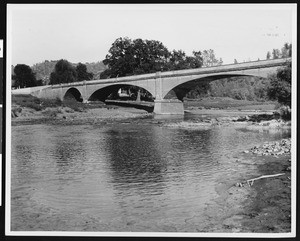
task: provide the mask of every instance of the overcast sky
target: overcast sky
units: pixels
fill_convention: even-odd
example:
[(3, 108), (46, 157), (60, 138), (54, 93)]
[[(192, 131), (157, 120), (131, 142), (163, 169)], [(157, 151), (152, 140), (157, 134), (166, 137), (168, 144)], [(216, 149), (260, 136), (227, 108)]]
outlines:
[(265, 59), (266, 53), (274, 48), (281, 48), (285, 42), (292, 43), (295, 34), (295, 9), (296, 5), (292, 4), (281, 5), (277, 4), (227, 5), (180, 4), (150, 5), (146, 4), (134, 5), (109, 4), (87, 5), (66, 4), (48, 5), (44, 4), (36, 5), (30, 4), (24, 5), (11, 3), (8, 7), (8, 40), (10, 48), (8, 52), (13, 65), (22, 64), (32, 65), (47, 60), (54, 60), (65, 59), (74, 63), (96, 62), (104, 59), (112, 43), (119, 37), (128, 37), (132, 39), (138, 38), (161, 41), (170, 51), (182, 49), (187, 55), (191, 55), (193, 50), (200, 51), (207, 49), (213, 49), (218, 58), (222, 58), (224, 63), (232, 63), (236, 59), (240, 62), (261, 59)]

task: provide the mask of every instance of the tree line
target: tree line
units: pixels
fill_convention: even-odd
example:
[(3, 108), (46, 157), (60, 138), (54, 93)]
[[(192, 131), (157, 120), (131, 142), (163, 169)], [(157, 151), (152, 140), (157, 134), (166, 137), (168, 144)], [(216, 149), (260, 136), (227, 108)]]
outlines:
[(107, 67), (107, 69), (101, 73), (100, 78), (102, 79), (126, 76), (153, 73), (161, 71), (169, 71), (205, 67), (222, 64), (222, 59), (217, 59), (213, 50), (211, 49), (202, 51), (193, 51), (192, 56), (188, 56), (183, 50), (177, 50), (169, 51), (166, 46), (164, 46), (162, 42), (154, 40), (146, 40), (138, 39), (132, 40), (126, 37), (116, 39), (109, 50), (103, 62)]
[[(291, 107), (291, 75), (292, 71), (291, 62), (286, 66), (278, 69), (276, 73), (269, 75), (268, 78), (252, 77), (233, 77), (216, 80), (209, 83), (200, 83), (195, 89), (190, 91), (187, 95), (188, 98), (193, 98), (195, 99), (205, 97), (230, 97), (234, 99), (263, 101), (268, 100), (277, 100), (281, 104)], [(266, 55), (266, 59), (288, 58), (292, 56), (292, 44), (285, 43), (281, 49), (273, 49), (272, 51), (268, 51)], [(237, 63), (236, 58), (233, 62)]]
[[(89, 80), (93, 80), (93, 73), (87, 71), (87, 67), (85, 64), (79, 63), (75, 66), (66, 60), (62, 59), (57, 61), (54, 67), (54, 69), (50, 74), (50, 80), (48, 84), (53, 85), (51, 84), (69, 83), (78, 81)], [(13, 87), (21, 88), (39, 86), (44, 85), (43, 79), (36, 79), (36, 73), (27, 65), (23, 64), (19, 64), (14, 67), (14, 70), (12, 75), (12, 79), (14, 82)]]

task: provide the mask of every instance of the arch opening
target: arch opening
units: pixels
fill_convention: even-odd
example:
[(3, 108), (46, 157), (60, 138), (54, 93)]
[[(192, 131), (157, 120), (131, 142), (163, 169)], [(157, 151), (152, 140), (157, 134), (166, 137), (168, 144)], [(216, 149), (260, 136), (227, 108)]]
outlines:
[(79, 90), (75, 88), (70, 88), (65, 94), (63, 98), (63, 100), (75, 100), (79, 102), (83, 102), (83, 98)]
[(206, 90), (207, 92), (210, 87), (210, 83), (217, 80), (227, 79), (229, 81), (236, 81), (237, 76), (240, 79), (252, 78), (265, 79), (265, 78), (259, 76), (249, 75), (234, 75), (230, 74), (232, 75), (220, 75), (204, 77), (205, 78), (199, 78), (192, 80), (186, 82), (176, 86), (167, 93), (164, 97), (164, 99), (178, 99), (181, 101), (191, 92), (196, 91), (199, 95), (202, 91), (202, 94), (206, 94), (205, 93)]
[(97, 90), (90, 96), (88, 100), (91, 101), (99, 101), (104, 102), (107, 100), (130, 101), (144, 101), (153, 102), (153, 97), (151, 93), (145, 89), (137, 86), (131, 85), (121, 84), (117, 84), (115, 85), (111, 85)]

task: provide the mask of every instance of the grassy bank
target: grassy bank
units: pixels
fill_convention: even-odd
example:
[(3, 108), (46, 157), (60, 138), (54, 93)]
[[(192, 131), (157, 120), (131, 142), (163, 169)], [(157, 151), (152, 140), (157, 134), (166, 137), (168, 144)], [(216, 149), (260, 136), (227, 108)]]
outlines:
[[(154, 102), (148, 102), (108, 101), (108, 103), (98, 102), (83, 103), (78, 102), (74, 99), (63, 101), (57, 99), (55, 100), (40, 99), (29, 95), (12, 95), (12, 110), (11, 112), (13, 123), (20, 123), (27, 122), (29, 125), (31, 120), (34, 123), (40, 123), (60, 120), (66, 122), (75, 123), (75, 119), (79, 123), (87, 119), (87, 123), (94, 123), (98, 120), (105, 119), (140, 117), (142, 115), (152, 115), (153, 107)], [(185, 99), (184, 104), (185, 112), (196, 115), (239, 117), (245, 117), (242, 121), (257, 122), (269, 120), (275, 118), (274, 111), (277, 106), (277, 102), (262, 102), (241, 100), (237, 100), (226, 97), (214, 97), (212, 98), (205, 98), (197, 100)], [(276, 119), (281, 117), (277, 114)]]
[(253, 110), (272, 110), (276, 109), (278, 105), (277, 102), (271, 101), (263, 101), (265, 102), (258, 101), (238, 100), (227, 97), (207, 97), (209, 98), (193, 99), (185, 99), (184, 103), (184, 107), (187, 108), (213, 109), (220, 109)]
[(81, 103), (74, 100), (68, 100), (64, 101), (56, 100), (39, 99), (30, 95), (16, 95), (12, 97), (12, 108), (11, 112), (12, 120), (12, 125), (33, 124), (40, 124), (44, 123), (55, 124), (73, 125), (82, 124), (99, 124), (114, 120), (141, 117), (147, 115), (147, 111), (130, 108), (123, 108), (112, 105), (107, 105), (102, 102)]

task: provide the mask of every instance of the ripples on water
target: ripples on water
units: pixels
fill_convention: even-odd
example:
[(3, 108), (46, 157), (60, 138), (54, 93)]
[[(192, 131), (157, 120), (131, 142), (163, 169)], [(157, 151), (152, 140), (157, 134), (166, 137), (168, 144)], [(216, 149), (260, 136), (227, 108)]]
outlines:
[[(265, 132), (248, 132), (237, 130), (233, 128), (214, 128), (206, 130), (194, 130), (167, 128), (162, 125), (153, 124), (148, 120), (140, 120), (139, 124), (117, 123), (101, 127), (89, 125), (73, 126), (56, 126), (46, 125), (14, 126), (12, 132), (12, 172), (11, 176), (12, 186), (12, 214), (17, 213), (24, 214), (26, 220), (31, 222), (28, 207), (38, 211), (40, 207), (46, 207), (58, 213), (78, 214), (80, 218), (83, 214), (104, 221), (114, 231), (131, 231), (129, 224), (142, 226), (135, 228), (139, 231), (151, 231), (160, 230), (157, 224), (164, 220), (164, 223), (172, 223), (179, 228), (186, 226), (185, 220), (196, 215), (201, 215), (206, 204), (217, 196), (215, 188), (218, 183), (240, 172), (244, 167), (233, 162), (233, 155), (264, 141), (274, 140), (290, 136), (289, 132), (277, 132), (272, 134)], [(22, 230), (22, 224), (13, 214), (11, 227)], [(14, 201), (26, 194), (26, 198), (21, 206)], [(51, 224), (51, 219), (41, 221)], [(80, 230), (80, 226), (70, 230)]]

